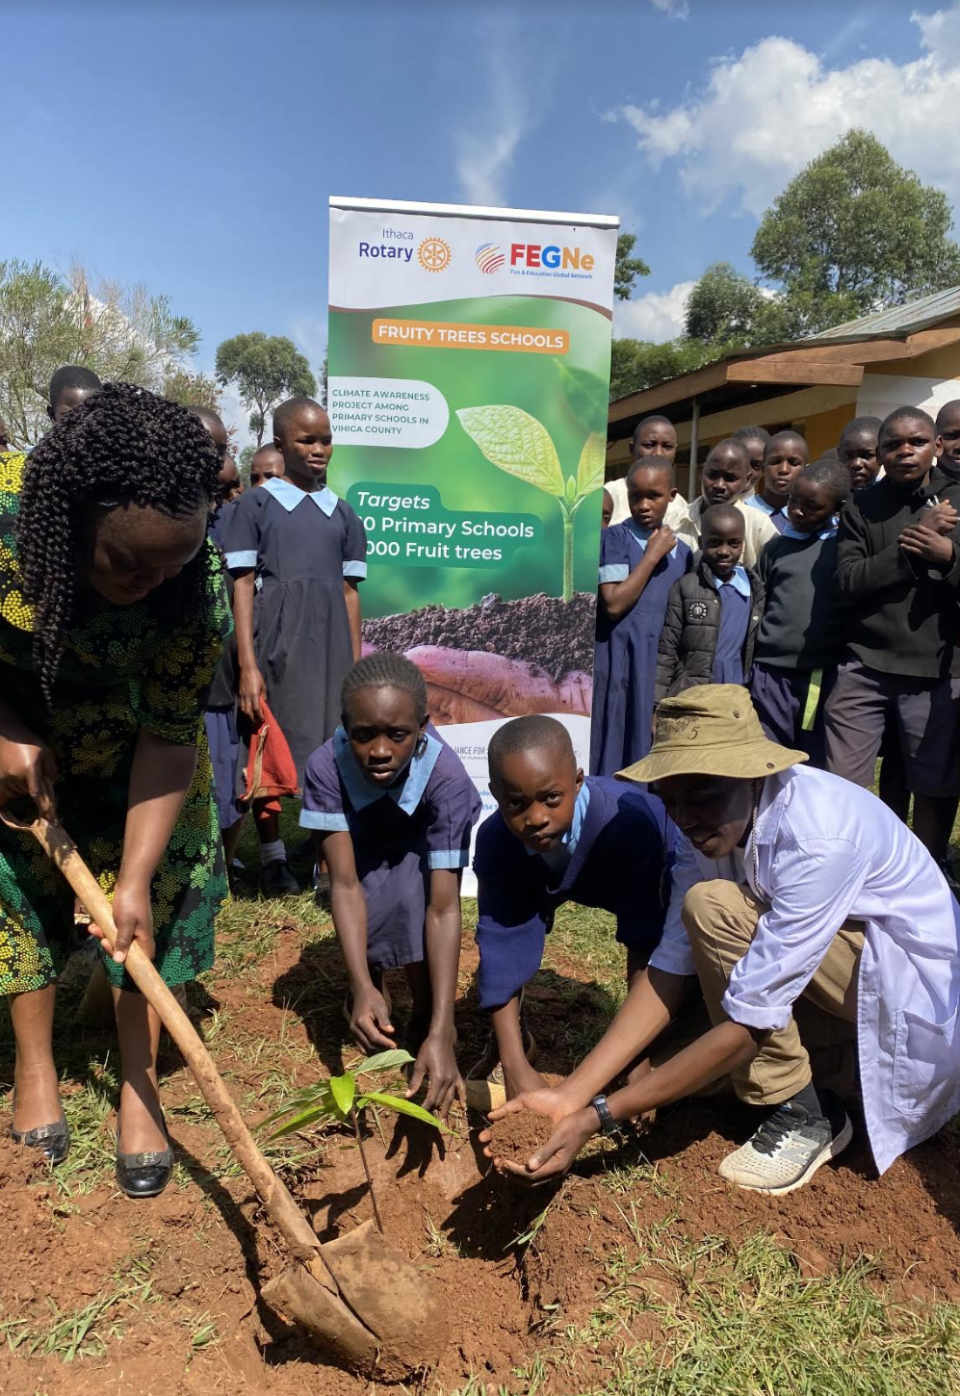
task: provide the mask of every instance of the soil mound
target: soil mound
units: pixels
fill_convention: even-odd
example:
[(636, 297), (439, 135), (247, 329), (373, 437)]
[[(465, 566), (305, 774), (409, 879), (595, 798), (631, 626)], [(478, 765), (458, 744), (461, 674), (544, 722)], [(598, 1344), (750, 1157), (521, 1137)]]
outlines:
[(555, 1128), (553, 1122), (545, 1117), (524, 1111), (509, 1115), (491, 1124), (491, 1147), (494, 1159), (505, 1159), (521, 1165), (551, 1136)]

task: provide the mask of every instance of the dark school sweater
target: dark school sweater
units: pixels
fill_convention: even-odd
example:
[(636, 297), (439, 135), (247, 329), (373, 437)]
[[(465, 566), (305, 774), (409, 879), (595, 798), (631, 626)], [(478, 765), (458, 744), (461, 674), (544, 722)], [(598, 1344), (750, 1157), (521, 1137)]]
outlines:
[(834, 594), (850, 606), (845, 632), (849, 651), (867, 667), (898, 675), (931, 679), (960, 675), (957, 641), (960, 634), (958, 529), (951, 534), (953, 561), (946, 569), (930, 567), (918, 559), (908, 559), (897, 542), (904, 527), (918, 522), (934, 497), (960, 510), (960, 488), (935, 467), (929, 483), (911, 491), (885, 478), (847, 501), (841, 517)]
[(511, 832), (497, 810), (478, 829), (474, 866), (478, 881), (479, 1007), (487, 1011), (508, 1002), (540, 967), (547, 932), (557, 908), (567, 901), (608, 911), (617, 917), (617, 939), (632, 947), (652, 950), (660, 941), (670, 894), (670, 872), (676, 830), (667, 818), (661, 801), (633, 786), (606, 777), (587, 777), (590, 798), (577, 844), (559, 881), (544, 859), (532, 853)]
[(783, 536), (767, 545), (757, 565), (766, 591), (766, 608), (760, 625), (754, 656), (756, 660), (770, 666), (806, 671), (824, 668), (838, 663), (844, 648), (844, 608), (833, 591), (838, 549), (838, 537), (835, 532), (831, 538), (813, 534), (802, 540)]

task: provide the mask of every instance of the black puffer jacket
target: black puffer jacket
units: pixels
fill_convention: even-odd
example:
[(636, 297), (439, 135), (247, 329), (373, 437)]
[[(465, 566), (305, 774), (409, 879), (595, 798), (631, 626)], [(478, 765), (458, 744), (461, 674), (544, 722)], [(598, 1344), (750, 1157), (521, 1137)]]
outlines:
[[(679, 579), (671, 589), (659, 644), (656, 678), (655, 699), (657, 703), (690, 687), (711, 682), (721, 617), (721, 602), (717, 589), (706, 577), (706, 564), (701, 560), (696, 570)], [(751, 669), (756, 638), (764, 608), (764, 586), (753, 569), (746, 569), (751, 588), (752, 604), (742, 655), (745, 678)]]

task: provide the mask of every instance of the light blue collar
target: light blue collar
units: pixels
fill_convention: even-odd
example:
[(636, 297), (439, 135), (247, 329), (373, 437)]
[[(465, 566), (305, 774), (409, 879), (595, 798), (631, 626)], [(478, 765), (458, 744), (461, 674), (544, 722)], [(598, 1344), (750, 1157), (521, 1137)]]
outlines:
[[(590, 800), (590, 791), (585, 780), (576, 799), (571, 827), (561, 838), (561, 844), (565, 849), (568, 858), (573, 855), (582, 833), (583, 826)], [(531, 856), (542, 856), (535, 850), (527, 846), (525, 851)]]
[(814, 535), (821, 540), (826, 540), (835, 536), (838, 531), (838, 521), (835, 516), (830, 526), (816, 535), (802, 532), (797, 530), (788, 522), (783, 531), (781, 536), (799, 541), (809, 541)]
[(743, 597), (749, 601), (752, 594), (750, 581), (744, 566), (737, 565), (731, 577), (725, 582), (718, 578), (710, 569), (709, 565), (705, 565), (704, 570), (707, 580), (719, 591), (722, 585), (730, 585)]
[(332, 515), (339, 501), (337, 495), (327, 486), (320, 490), (310, 493), (302, 490), (284, 477), (273, 477), (263, 482), (260, 487), (270, 493), (284, 508), (287, 512), (291, 512), (305, 499), (311, 499), (328, 518)]
[[(625, 522), (627, 528), (643, 551), (645, 552), (647, 544), (652, 534), (652, 530), (645, 529), (639, 526), (633, 518), (628, 518)], [(678, 545), (677, 543), (668, 555), (672, 558), (677, 557)]]
[(759, 493), (756, 493), (748, 499), (744, 500), (746, 504), (763, 512), (770, 516), (777, 514), (786, 514), (786, 506), (776, 509), (767, 502)]
[(345, 731), (341, 725), (334, 734), (334, 754), (337, 767), (354, 809), (360, 811), (379, 800), (388, 796), (408, 815), (412, 815), (420, 802), (442, 749), (441, 742), (427, 733), (424, 734), (422, 750), (416, 752), (405, 770), (390, 786), (378, 787), (368, 780), (354, 755)]

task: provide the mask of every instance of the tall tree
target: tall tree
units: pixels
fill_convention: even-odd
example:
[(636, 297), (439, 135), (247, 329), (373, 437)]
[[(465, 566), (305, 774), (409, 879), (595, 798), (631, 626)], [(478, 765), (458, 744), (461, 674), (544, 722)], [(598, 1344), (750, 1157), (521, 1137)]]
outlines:
[(758, 342), (759, 325), (768, 302), (762, 290), (751, 280), (740, 273), (728, 262), (718, 262), (710, 265), (695, 284), (686, 305), (685, 328), (688, 336), (712, 345), (750, 344)]
[(268, 415), (285, 398), (298, 395), (313, 396), (318, 387), (306, 359), (289, 338), (282, 336), (268, 336), (259, 331), (235, 336), (220, 343), (216, 355), (216, 372), (220, 384), (235, 383), (242, 402), (249, 413), (249, 428), (256, 436), (258, 449), (262, 444)]
[(220, 389), (217, 382), (201, 373), (178, 367), (172, 370), (165, 376), (162, 387), (162, 395), (171, 400), (185, 406), (203, 406), (220, 413)]
[(898, 165), (877, 138), (862, 130), (852, 130), (793, 179), (764, 216), (753, 243), (752, 254), (761, 276), (781, 287), (787, 299), (797, 297), (809, 331), (960, 283), (960, 249), (948, 235), (952, 226), (952, 209), (943, 191), (922, 184), (915, 173)]
[(623, 301), (631, 298), (636, 278), (650, 275), (650, 269), (643, 259), (630, 256), (637, 241), (635, 233), (620, 233), (617, 240), (614, 283), (615, 296)]
[(46, 405), (49, 381), (57, 367), (70, 362), (91, 368), (105, 380), (131, 381), (159, 392), (167, 376), (184, 366), (199, 343), (199, 334), (189, 318), (173, 314), (168, 298), (151, 295), (144, 287), (101, 281), (93, 284), (84, 268), (77, 263), (65, 277), (42, 264), (12, 260), (0, 263), (0, 412), (6, 418), (12, 438), (21, 445), (32, 445), (47, 428)]
[(612, 344), (610, 392), (611, 400), (642, 390), (669, 379), (695, 370), (716, 357), (716, 352), (708, 345), (697, 340), (683, 338), (661, 343), (655, 343), (630, 339), (616, 339)]

